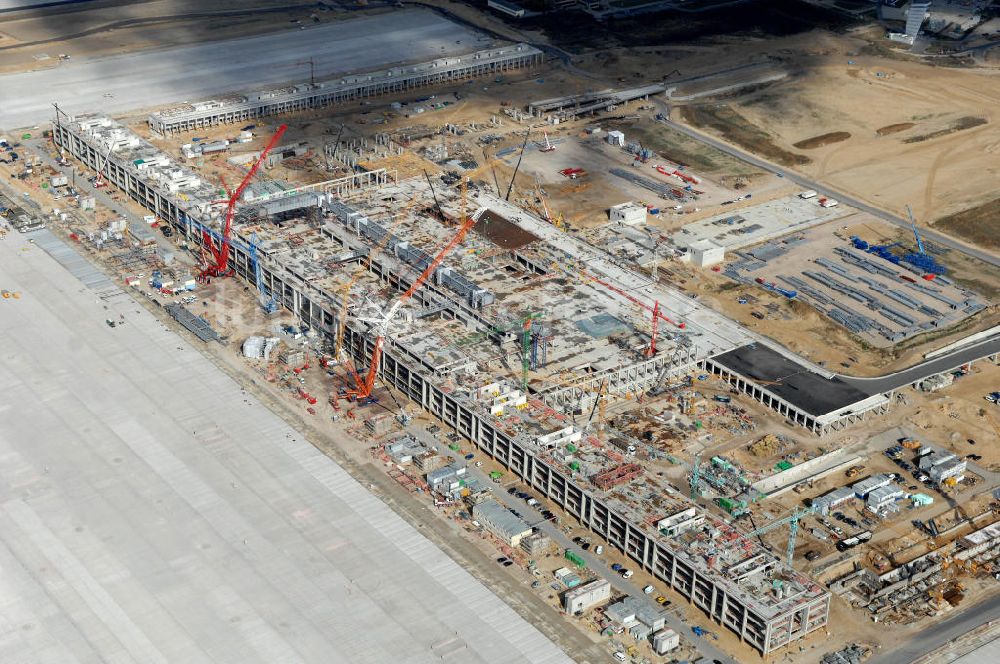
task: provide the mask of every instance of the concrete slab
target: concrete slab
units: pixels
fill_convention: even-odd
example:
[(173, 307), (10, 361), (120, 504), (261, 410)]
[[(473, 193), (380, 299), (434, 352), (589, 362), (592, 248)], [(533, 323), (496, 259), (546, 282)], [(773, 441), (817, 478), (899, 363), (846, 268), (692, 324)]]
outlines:
[[(291, 428), (68, 248), (41, 230), (34, 244), (15, 232), (0, 242), (0, 285), (22, 293), (20, 300), (2, 300), (0, 370), (0, 564), (3, 574), (0, 662), (237, 662), (241, 663), (314, 662), (570, 662), (557, 647)], [(110, 328), (104, 321), (124, 315), (127, 324)]]
[(426, 10), (405, 10), (252, 37), (138, 52), (98, 59), (75, 58), (52, 69), (0, 76), (0, 127), (10, 128), (36, 125), (52, 119), (54, 102), (70, 114), (97, 111), (111, 114), (187, 100), (194, 101), (233, 91), (252, 90), (287, 81), (308, 82), (308, 68), (298, 63), (314, 58), (317, 81), (342, 73), (379, 69), (392, 63), (413, 62), (478, 50), (489, 44), (490, 39)]
[(670, 237), (678, 247), (688, 247), (700, 240), (709, 240), (725, 248), (727, 252), (817, 225), (850, 214), (854, 211), (844, 206), (822, 207), (818, 198), (803, 199), (796, 195), (786, 197), (724, 212), (686, 225)]

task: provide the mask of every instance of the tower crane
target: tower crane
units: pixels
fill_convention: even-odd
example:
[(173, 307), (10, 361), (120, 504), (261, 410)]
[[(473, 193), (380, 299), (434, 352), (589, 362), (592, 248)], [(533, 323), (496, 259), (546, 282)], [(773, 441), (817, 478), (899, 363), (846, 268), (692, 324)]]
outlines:
[(230, 252), (230, 241), (236, 205), (269, 153), (276, 145), (289, 126), (282, 124), (278, 129), (234, 192), (230, 192), (227, 203), (220, 243), (218, 249), (213, 242), (211, 234), (207, 229), (203, 230), (202, 246), (209, 249), (211, 256), (199, 276), (203, 281), (205, 278), (226, 276), (230, 274), (229, 260)]
[(787, 523), (790, 527), (789, 536), (786, 549), (786, 563), (790, 568), (792, 565), (799, 522), (804, 517), (813, 513), (813, 509), (802, 509), (796, 508), (792, 513), (782, 518), (778, 519), (744, 534), (742, 538), (735, 539), (724, 548), (726, 548), (736, 545), (745, 539), (749, 539), (753, 537), (758, 536), (782, 526)]
[(652, 328), (651, 341), (649, 346), (645, 352), (646, 357), (652, 357), (655, 353), (655, 346), (658, 324), (658, 320), (662, 320), (680, 329), (685, 329), (687, 325), (683, 322), (675, 322), (664, 314), (661, 309), (658, 300), (651, 306), (622, 289), (586, 272), (585, 270), (581, 270), (581, 274), (585, 277), (611, 291), (617, 293), (631, 302), (652, 313)]
[(389, 325), (398, 311), (426, 281), (440, 265), (446, 256), (461, 242), (478, 219), (478, 215), (474, 214), (465, 218), (459, 230), (441, 250), (408, 289), (398, 297), (394, 303), (378, 318), (359, 318), (360, 321), (372, 324), (376, 337), (367, 374), (363, 379), (357, 372), (352, 372), (356, 384), (355, 388), (345, 392), (344, 396), (349, 399), (366, 399), (370, 397), (380, 364), (382, 352)]

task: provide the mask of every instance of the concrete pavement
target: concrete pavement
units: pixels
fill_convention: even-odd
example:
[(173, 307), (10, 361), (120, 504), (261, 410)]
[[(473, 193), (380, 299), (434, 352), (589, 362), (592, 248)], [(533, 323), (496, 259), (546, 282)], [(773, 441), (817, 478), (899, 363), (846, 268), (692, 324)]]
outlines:
[(26, 236), (12, 231), (0, 243), (0, 283), (22, 297), (3, 301), (0, 323), (4, 344), (0, 359), (0, 560), (4, 583), (0, 661), (63, 664), (93, 662), (289, 664), (387, 662), (567, 663), (571, 660), (543, 635), (292, 428), (63, 242), (44, 229)]
[(870, 394), (885, 393), (914, 383), (931, 375), (951, 371), (969, 362), (1000, 353), (1000, 334), (977, 343), (958, 349), (946, 355), (929, 360), (897, 372), (877, 377), (856, 377), (841, 375), (842, 380)]
[(960, 613), (939, 623), (927, 626), (908, 640), (899, 642), (890, 650), (875, 656), (866, 664), (907, 664), (961, 636), (981, 625), (1000, 618), (1000, 595), (973, 606), (962, 606)]
[(314, 58), (317, 80), (348, 72), (369, 71), (397, 63), (423, 61), (485, 48), (491, 39), (424, 9), (409, 9), (251, 37), (149, 50), (102, 58), (74, 58), (51, 69), (0, 76), (0, 127), (11, 128), (37, 125), (52, 118), (54, 102), (69, 114), (88, 112), (121, 113), (173, 103), (217, 98), (231, 91), (249, 91), (292, 81), (307, 81), (309, 76), (308, 58)]

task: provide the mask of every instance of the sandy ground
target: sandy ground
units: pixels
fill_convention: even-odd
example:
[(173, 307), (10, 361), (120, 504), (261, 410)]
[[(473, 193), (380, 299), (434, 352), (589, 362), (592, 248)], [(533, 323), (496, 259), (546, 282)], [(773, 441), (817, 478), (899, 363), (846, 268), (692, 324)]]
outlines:
[[(1000, 70), (946, 68), (867, 54), (864, 40), (817, 31), (807, 35), (773, 40), (768, 51), (793, 63), (797, 71), (791, 78), (731, 102), (729, 106), (749, 123), (766, 131), (778, 147), (809, 160), (795, 168), (898, 214), (905, 214), (905, 205), (910, 204), (920, 224), (995, 198), (991, 184), (997, 175), (997, 152), (1000, 148), (1000, 130), (993, 115), (1000, 99)], [(851, 134), (848, 139), (823, 141), (823, 147), (796, 149), (793, 144), (835, 132)]]

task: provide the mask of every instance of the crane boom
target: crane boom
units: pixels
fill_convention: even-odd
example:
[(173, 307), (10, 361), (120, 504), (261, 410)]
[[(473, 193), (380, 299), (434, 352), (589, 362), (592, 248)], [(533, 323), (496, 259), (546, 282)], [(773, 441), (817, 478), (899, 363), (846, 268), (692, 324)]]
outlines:
[(522, 161), (528, 139), (531, 130), (530, 126), (526, 131), (517, 164), (516, 165), (507, 190), (504, 199), (508, 201), (510, 197), (513, 186)]
[(472, 227), (477, 221), (477, 217), (473, 215), (467, 217), (458, 231), (441, 250), (407, 290), (399, 296), (377, 325), (378, 331), (368, 371), (363, 382), (356, 377), (358, 385), (356, 390), (347, 391), (347, 397), (364, 398), (370, 397), (380, 364), (382, 351), (390, 322), (397, 311), (426, 281), (442, 262), (446, 255), (452, 251), (464, 238)]
[(909, 205), (907, 205), (906, 208), (911, 225), (917, 244), (918, 249), (920, 254), (926, 254), (926, 252), (918, 231), (916, 227), (914, 218), (911, 209)]
[(233, 220), (235, 216), (235, 207), (269, 153), (276, 145), (289, 126), (282, 124), (277, 130), (234, 192), (232, 192), (228, 200), (223, 227), (221, 246), (217, 249), (213, 246), (211, 236), (206, 230), (203, 234), (203, 245), (209, 247), (214, 259), (214, 265), (207, 265), (200, 276), (225, 276), (229, 271), (230, 240)]
[(651, 332), (651, 338), (649, 346), (646, 353), (647, 357), (654, 357), (656, 350), (656, 346), (657, 330), (660, 310), (658, 300), (654, 304), (652, 315)]
[(652, 307), (624, 290), (586, 272), (581, 271), (587, 278), (620, 295), (635, 304), (651, 312), (655, 312), (656, 317), (680, 329), (685, 329), (687, 325), (683, 322), (676, 322), (668, 317), (660, 310), (657, 302), (656, 307)]

